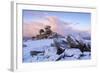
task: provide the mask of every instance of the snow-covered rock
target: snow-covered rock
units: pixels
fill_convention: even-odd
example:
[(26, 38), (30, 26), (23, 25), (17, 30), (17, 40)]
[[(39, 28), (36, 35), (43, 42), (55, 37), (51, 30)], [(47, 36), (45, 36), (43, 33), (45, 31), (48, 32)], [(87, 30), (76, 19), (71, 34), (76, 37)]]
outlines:
[(66, 49), (64, 53), (65, 53), (66, 56), (74, 56), (72, 57), (77, 58), (83, 53), (77, 48), (69, 48), (71, 49)]
[[(79, 43), (83, 44), (83, 42), (86, 46), (87, 47), (91, 46), (90, 41), (91, 40), (85, 40), (79, 36), (75, 37), (76, 35), (72, 36), (68, 36), (71, 38), (66, 38), (68, 39), (62, 37), (60, 38), (47, 39), (35, 40), (30, 40), (32, 39), (23, 42), (23, 62), (37, 62), (52, 61), (57, 61), (61, 60), (60, 61), (64, 60), (68, 61), (66, 60), (79, 60), (83, 59), (81, 60), (90, 59), (91, 57), (91, 52), (89, 51), (85, 51), (82, 53), (80, 49), (80, 48), (73, 47), (73, 48), (68, 46), (71, 44), (72, 46), (72, 44), (76, 46), (77, 45), (79, 45)], [(56, 45), (55, 47), (55, 41), (57, 42), (56, 44), (60, 46), (58, 46), (59, 47), (63, 50), (64, 50), (61, 54), (57, 54), (57, 47)], [(41, 53), (37, 54), (32, 57), (30, 54), (30, 51), (40, 51), (44, 53)], [(77, 42), (78, 41), (80, 42)]]

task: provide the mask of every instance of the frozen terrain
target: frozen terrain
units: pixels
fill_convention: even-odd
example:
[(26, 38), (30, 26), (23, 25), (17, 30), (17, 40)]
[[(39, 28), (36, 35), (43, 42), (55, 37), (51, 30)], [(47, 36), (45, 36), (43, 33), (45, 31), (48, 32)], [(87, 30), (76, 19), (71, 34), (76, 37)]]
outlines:
[[(23, 42), (23, 62), (37, 62), (52, 61), (60, 61), (64, 60), (62, 61), (67, 60), (65, 61), (70, 60), (87, 60), (91, 58), (91, 52), (89, 51), (83, 51), (83, 52), (78, 48), (70, 48), (66, 40), (66, 42), (63, 42), (67, 39), (63, 38), (60, 38), (55, 40), (57, 41), (61, 44), (59, 45), (60, 47), (61, 48), (65, 50), (60, 54), (57, 54), (57, 48), (54, 44), (54, 40), (56, 39), (48, 39), (34, 40), (30, 39), (26, 41)], [(82, 38), (78, 37), (71, 37), (71, 38), (75, 43), (76, 44), (77, 44), (76, 39), (87, 45), (88, 42), (90, 45), (90, 40), (83, 40)]]

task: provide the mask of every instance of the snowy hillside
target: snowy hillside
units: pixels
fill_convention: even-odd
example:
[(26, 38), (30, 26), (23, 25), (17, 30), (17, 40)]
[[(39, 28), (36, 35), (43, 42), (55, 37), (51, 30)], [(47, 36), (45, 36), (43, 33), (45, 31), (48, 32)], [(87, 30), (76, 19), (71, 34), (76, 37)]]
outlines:
[[(52, 61), (60, 61), (64, 60), (62, 61), (66, 60), (64, 61), (71, 60), (87, 60), (91, 58), (91, 50), (90, 45), (91, 47), (90, 40), (86, 41), (88, 40), (85, 40), (79, 36), (75, 37), (70, 35), (70, 38), (68, 38), (68, 36), (65, 38), (60, 38), (48, 39), (34, 40), (30, 39), (26, 41), (23, 41), (23, 62), (37, 62)], [(83, 44), (85, 44), (85, 48), (83, 45), (83, 48), (82, 45)], [(81, 50), (81, 46), (82, 48), (82, 49)], [(71, 43), (70, 41), (71, 39)], [(74, 42), (74, 46), (73, 44)]]

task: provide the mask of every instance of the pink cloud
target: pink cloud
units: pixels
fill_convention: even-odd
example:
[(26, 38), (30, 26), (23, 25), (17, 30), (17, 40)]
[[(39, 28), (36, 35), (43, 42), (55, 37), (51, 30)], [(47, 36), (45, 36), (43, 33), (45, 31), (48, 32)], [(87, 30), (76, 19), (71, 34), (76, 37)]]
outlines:
[[(43, 18), (40, 19), (42, 20), (32, 21), (34, 22), (30, 21), (32, 22), (27, 22), (26, 24), (26, 21), (23, 25), (23, 36), (28, 37), (37, 36), (35, 35), (39, 34), (39, 30), (44, 28), (46, 25), (50, 25), (52, 30), (53, 31), (58, 33), (62, 35), (66, 35), (72, 32), (76, 32), (81, 31), (81, 30), (82, 29), (78, 30), (74, 27), (76, 26), (71, 23), (66, 22), (62, 21), (57, 17), (53, 16), (46, 16)], [(85, 28), (85, 30), (86, 30), (86, 29)]]

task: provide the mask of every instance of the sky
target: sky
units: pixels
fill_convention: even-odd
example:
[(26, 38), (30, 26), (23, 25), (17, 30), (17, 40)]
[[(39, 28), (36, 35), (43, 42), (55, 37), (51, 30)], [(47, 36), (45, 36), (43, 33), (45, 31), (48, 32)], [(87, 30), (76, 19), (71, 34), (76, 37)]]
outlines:
[[(70, 25), (71, 30), (72, 29), (85, 30), (89, 30), (90, 32), (91, 20), (91, 14), (89, 13), (84, 13), (80, 12), (82, 13), (76, 12), (65, 12), (57, 11), (59, 12), (53, 11), (42, 11), (28, 10), (23, 10), (23, 24), (24, 28), (23, 26), (24, 35), (27, 36), (33, 36), (31, 35), (36, 34), (36, 31), (34, 30), (42, 28), (42, 25), (45, 24), (51, 25), (53, 30), (55, 30), (59, 28), (61, 30), (62, 30), (61, 27), (65, 29), (67, 28), (65, 27), (70, 27), (67, 25)], [(62, 32), (64, 31), (60, 31), (58, 32)]]

